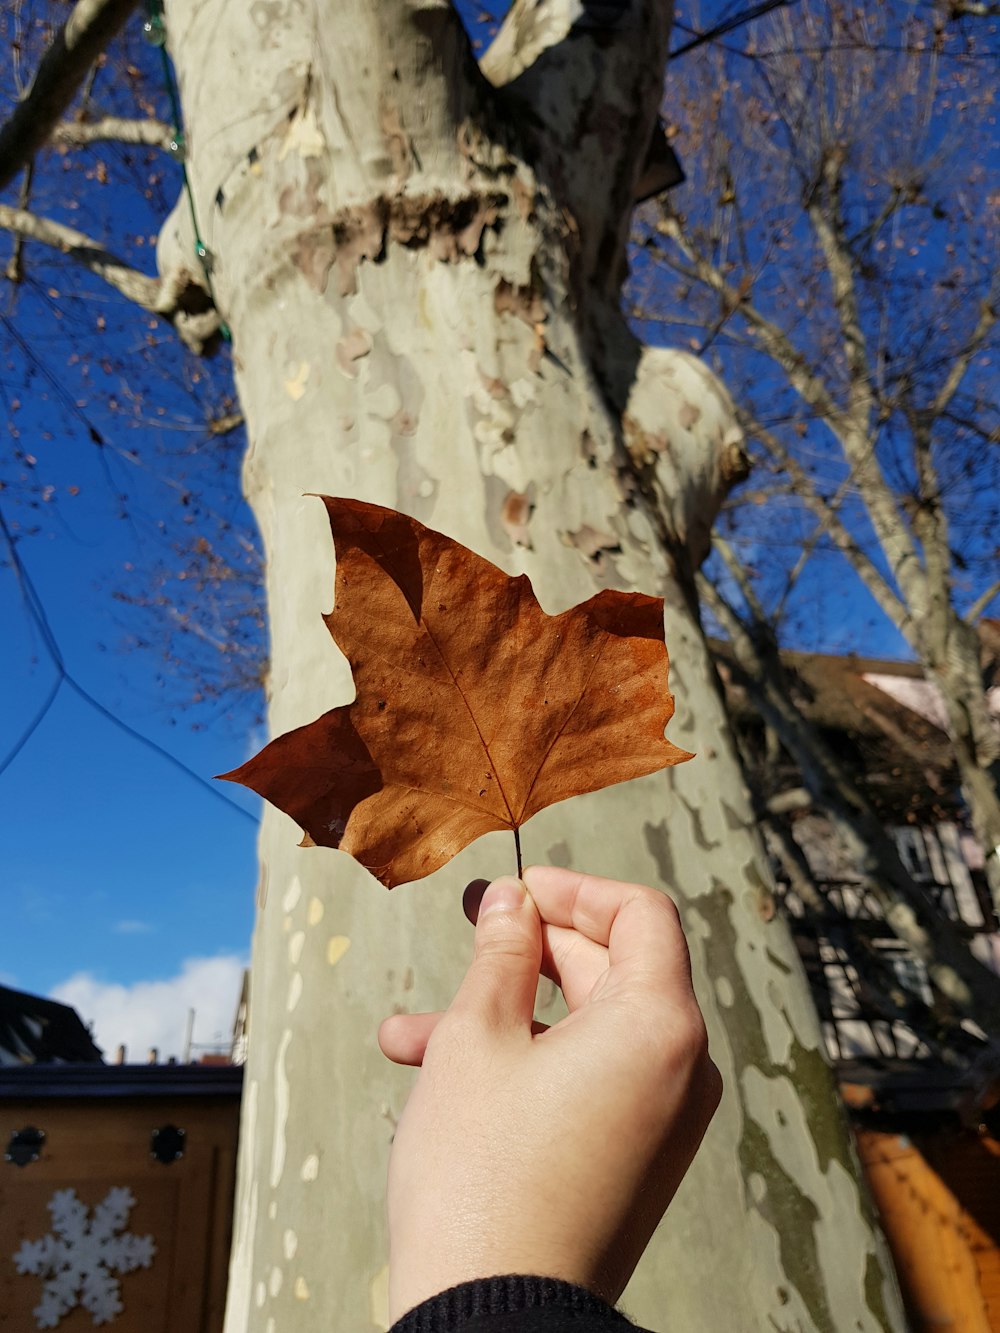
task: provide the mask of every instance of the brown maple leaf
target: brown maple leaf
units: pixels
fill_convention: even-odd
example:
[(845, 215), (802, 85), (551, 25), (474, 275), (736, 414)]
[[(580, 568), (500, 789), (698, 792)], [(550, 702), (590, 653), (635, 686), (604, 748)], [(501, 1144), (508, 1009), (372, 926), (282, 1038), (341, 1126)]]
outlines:
[(663, 731), (673, 712), (661, 598), (607, 590), (555, 617), (542, 612), (526, 576), (511, 577), (459, 543), (396, 511), (353, 500), (322, 497), (327, 508), (336, 551), (335, 607), (324, 621), (352, 667), (357, 699), (271, 742), (256, 757), (223, 777), (250, 787), (293, 818), (306, 832), (305, 842), (346, 850), (388, 888), (429, 875), (482, 833), (518, 827), (544, 806), (657, 770), (692, 757), (666, 740)]

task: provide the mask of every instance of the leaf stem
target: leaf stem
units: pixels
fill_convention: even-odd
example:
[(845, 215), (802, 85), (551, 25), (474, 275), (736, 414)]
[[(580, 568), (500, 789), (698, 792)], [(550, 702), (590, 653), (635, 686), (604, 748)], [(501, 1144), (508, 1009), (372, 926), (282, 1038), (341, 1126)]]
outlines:
[(522, 876), (523, 867), (522, 862), (522, 854), (519, 833), (519, 828), (513, 830), (516, 851), (517, 873), (519, 880)]

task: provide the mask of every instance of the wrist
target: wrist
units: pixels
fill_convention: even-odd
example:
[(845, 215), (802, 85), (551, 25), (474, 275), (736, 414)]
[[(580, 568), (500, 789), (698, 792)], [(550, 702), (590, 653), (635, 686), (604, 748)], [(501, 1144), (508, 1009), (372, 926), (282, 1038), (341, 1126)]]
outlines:
[(393, 1264), (390, 1257), (389, 1292), (389, 1314), (391, 1320), (398, 1320), (409, 1311), (444, 1292), (461, 1291), (475, 1284), (496, 1283), (499, 1275), (518, 1275), (521, 1281), (537, 1283), (547, 1282), (590, 1292), (597, 1301), (600, 1296), (592, 1275), (581, 1271), (580, 1265), (568, 1262), (564, 1256), (529, 1247), (507, 1246), (490, 1247), (482, 1253), (455, 1254), (454, 1248), (448, 1256), (437, 1253), (434, 1245), (408, 1251), (406, 1264)]

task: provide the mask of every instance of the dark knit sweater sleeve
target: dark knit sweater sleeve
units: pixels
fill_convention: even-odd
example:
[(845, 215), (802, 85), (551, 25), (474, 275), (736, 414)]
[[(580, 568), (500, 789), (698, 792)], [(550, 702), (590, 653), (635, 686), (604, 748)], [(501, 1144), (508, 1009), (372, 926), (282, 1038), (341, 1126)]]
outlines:
[(586, 1289), (556, 1279), (528, 1276), (507, 1275), (461, 1284), (422, 1303), (393, 1325), (389, 1333), (626, 1333), (646, 1333)]

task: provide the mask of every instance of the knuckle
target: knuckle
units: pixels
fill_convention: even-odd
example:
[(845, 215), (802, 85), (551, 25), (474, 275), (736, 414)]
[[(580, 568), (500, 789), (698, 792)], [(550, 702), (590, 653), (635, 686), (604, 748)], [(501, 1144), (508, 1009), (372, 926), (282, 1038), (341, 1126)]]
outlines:
[(680, 913), (674, 900), (665, 892), (643, 885), (638, 895), (639, 900), (652, 912), (664, 916), (672, 927), (680, 929), (681, 925)]
[(673, 952), (686, 953), (688, 947), (681, 913), (675, 901), (664, 892), (651, 889), (645, 891), (639, 900), (649, 925), (650, 933)]
[(497, 958), (533, 959), (538, 951), (538, 944), (513, 923), (509, 924), (499, 919), (490, 930), (480, 933), (476, 938), (475, 951), (477, 960)]
[(657, 1045), (660, 1061), (674, 1073), (680, 1069), (692, 1069), (708, 1059), (708, 1034), (703, 1015), (694, 1001), (680, 1005), (674, 1004), (664, 1005), (661, 1020), (658, 1025), (661, 1038)]

